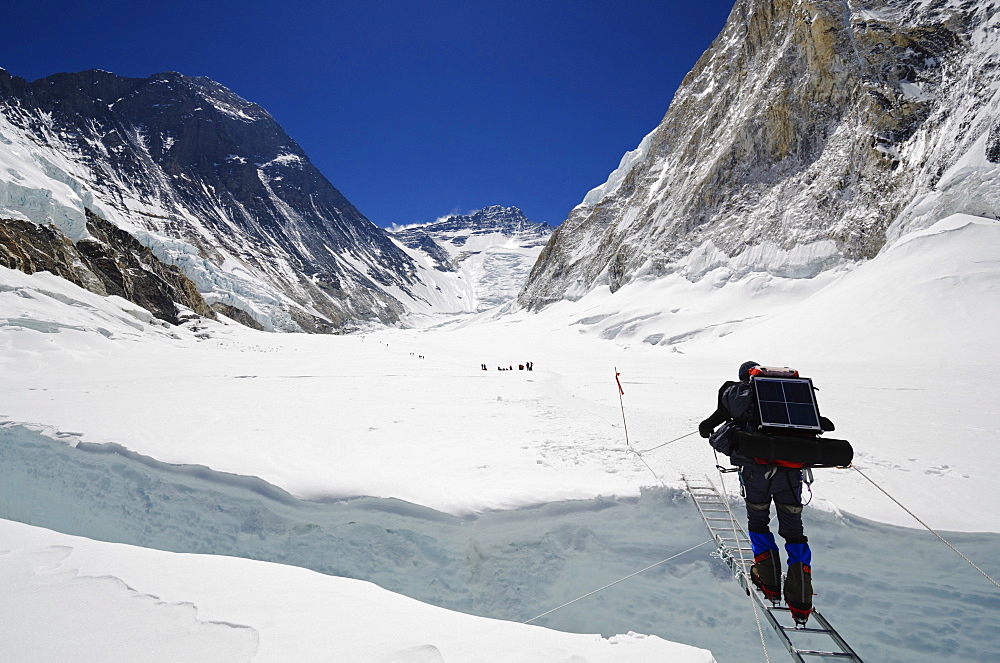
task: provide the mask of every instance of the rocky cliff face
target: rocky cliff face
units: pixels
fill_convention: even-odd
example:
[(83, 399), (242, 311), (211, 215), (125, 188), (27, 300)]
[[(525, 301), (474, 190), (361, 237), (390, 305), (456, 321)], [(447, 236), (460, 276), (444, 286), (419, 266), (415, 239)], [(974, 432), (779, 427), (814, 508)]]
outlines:
[(532, 309), (563, 298), (576, 299), (599, 285), (615, 290), (636, 278), (678, 272), (694, 280), (719, 267), (735, 279), (753, 270), (784, 276), (809, 277), (828, 267), (876, 255), (888, 239), (903, 231), (921, 228), (955, 211), (994, 217), (1000, 208), (1000, 188), (996, 185), (1000, 155), (1000, 121), (996, 112), (1000, 25), (996, 4), (982, 0), (738, 0), (721, 34), (684, 80), (661, 124), (630, 152), (605, 184), (593, 190), (551, 237), (518, 300)]
[(176, 325), (181, 322), (176, 303), (184, 306), (201, 316), (215, 319), (216, 315), (197, 291), (193, 283), (174, 266), (165, 265), (129, 234), (87, 210), (87, 228), (90, 236), (74, 243), (53, 225), (37, 225), (28, 221), (0, 218), (0, 265), (30, 274), (41, 271), (48, 271), (102, 296), (115, 295), (138, 304), (163, 321)]
[(406, 253), (352, 206), (323, 176), (267, 112), (211, 80), (167, 73), (134, 80), (99, 71), (56, 75), (30, 83), (0, 70), (0, 166), (0, 216), (56, 225), (74, 243), (88, 236), (87, 208), (131, 233), (166, 263), (177, 265), (196, 285), (213, 308), (243, 315), (266, 329), (325, 331), (349, 328), (369, 322), (396, 323), (406, 309), (403, 302), (414, 287), (415, 266)]

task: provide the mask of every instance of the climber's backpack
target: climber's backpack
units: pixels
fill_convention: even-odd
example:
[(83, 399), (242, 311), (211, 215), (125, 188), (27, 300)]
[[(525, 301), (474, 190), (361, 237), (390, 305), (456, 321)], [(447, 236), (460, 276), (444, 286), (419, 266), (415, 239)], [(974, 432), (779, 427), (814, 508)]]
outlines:
[[(730, 451), (725, 453), (765, 462), (779, 462), (801, 464), (813, 467), (836, 467), (849, 465), (853, 459), (853, 449), (848, 441), (822, 437), (822, 432), (834, 430), (832, 423), (820, 415), (811, 378), (800, 377), (797, 370), (784, 367), (780, 368), (759, 366), (750, 371), (750, 383), (744, 387), (742, 382), (724, 392), (723, 399), (736, 423), (722, 437), (729, 438)], [(712, 445), (721, 452), (722, 440), (717, 440), (721, 446)], [(716, 433), (723, 433), (724, 424)]]

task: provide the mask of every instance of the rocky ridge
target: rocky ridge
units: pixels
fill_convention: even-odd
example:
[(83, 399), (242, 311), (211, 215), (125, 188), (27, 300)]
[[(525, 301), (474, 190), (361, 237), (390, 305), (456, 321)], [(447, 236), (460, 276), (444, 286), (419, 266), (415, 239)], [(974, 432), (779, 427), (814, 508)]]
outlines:
[(738, 0), (722, 32), (681, 84), (661, 124), (625, 157), (606, 183), (592, 190), (551, 237), (518, 300), (532, 310), (561, 299), (577, 299), (600, 285), (616, 290), (637, 278), (679, 273), (694, 281), (717, 269), (730, 280), (752, 272), (807, 278), (834, 266), (870, 258), (901, 232), (923, 228), (956, 211), (993, 217), (1000, 211), (998, 101), (997, 82), (1000, 57), (997, 5), (983, 0)]

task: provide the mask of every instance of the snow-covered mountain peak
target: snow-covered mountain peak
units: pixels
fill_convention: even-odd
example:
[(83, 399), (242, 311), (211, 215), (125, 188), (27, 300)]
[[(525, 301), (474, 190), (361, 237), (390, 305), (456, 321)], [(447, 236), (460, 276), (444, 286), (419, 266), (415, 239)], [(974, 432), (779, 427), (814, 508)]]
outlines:
[(548, 236), (552, 230), (548, 224), (530, 221), (519, 208), (494, 205), (463, 214), (454, 214), (442, 217), (433, 222), (408, 226), (400, 232), (411, 229), (419, 229), (426, 232), (441, 233), (457, 233), (465, 231), (478, 234), (489, 233), (500, 233), (508, 236), (525, 235)]
[(211, 79), (164, 71), (144, 79), (123, 77), (99, 70), (57, 74), (31, 82), (0, 71), (0, 218), (55, 225), (71, 243), (86, 239), (88, 210), (133, 235), (166, 264), (178, 266), (215, 310), (250, 324), (273, 330), (333, 331), (362, 327), (372, 323), (399, 324), (413, 300), (425, 303), (413, 261), (386, 233), (367, 220), (312, 164), (302, 149), (265, 110)]
[(462, 215), (450, 215), (426, 224), (415, 225), (396, 230), (392, 234), (411, 251), (423, 269), (419, 273), (433, 282), (433, 312), (452, 313), (482, 311), (511, 301), (517, 294), (552, 231), (549, 225), (529, 220), (518, 207), (490, 206)]

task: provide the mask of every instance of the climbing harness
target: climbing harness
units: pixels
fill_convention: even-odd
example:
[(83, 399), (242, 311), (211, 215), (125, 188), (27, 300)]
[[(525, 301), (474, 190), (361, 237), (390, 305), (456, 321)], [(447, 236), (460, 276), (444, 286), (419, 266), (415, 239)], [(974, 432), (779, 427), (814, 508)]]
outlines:
[(813, 471), (811, 467), (802, 468), (802, 483), (809, 493), (809, 497), (807, 501), (802, 502), (802, 506), (806, 506), (810, 504), (814, 496), (811, 486), (814, 481)]

